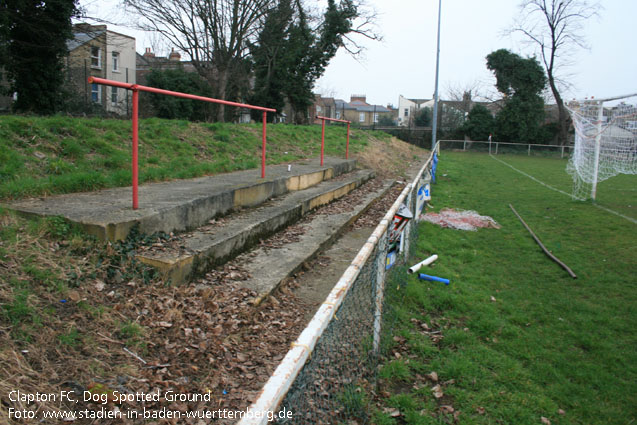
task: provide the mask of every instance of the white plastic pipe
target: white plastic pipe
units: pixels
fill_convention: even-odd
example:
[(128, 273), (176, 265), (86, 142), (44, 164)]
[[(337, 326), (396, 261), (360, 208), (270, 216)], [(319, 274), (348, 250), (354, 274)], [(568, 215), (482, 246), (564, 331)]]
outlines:
[(412, 274), (419, 270), (421, 268), (429, 265), (439, 258), (438, 257), (437, 255), (433, 255), (409, 268), (408, 273)]

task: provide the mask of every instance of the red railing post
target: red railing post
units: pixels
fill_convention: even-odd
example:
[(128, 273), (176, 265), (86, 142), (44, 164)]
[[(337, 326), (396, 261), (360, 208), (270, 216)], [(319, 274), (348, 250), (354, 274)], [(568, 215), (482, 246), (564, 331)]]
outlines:
[(266, 154), (266, 130), (267, 112), (263, 110), (262, 136), (262, 149), (261, 172), (261, 178), (265, 178), (265, 174)]
[(348, 159), (349, 142), (350, 130), (350, 124), (348, 121), (347, 126), (347, 131), (346, 148), (346, 153), (345, 158)]
[(139, 204), (138, 197), (138, 117), (139, 95), (139, 91), (133, 88), (132, 95), (132, 187), (133, 209), (138, 209)]
[(323, 166), (324, 164), (324, 146), (325, 126), (325, 119), (322, 119), (322, 128), (321, 147), (321, 152), (320, 165)]

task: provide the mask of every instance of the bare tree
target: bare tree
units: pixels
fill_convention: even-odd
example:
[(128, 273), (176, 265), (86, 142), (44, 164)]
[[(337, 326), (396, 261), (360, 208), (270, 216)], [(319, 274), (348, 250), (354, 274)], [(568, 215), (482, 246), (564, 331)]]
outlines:
[[(260, 27), (264, 15), (274, 2), (273, 0), (124, 0), (124, 5), (141, 17), (137, 25), (141, 29), (159, 33), (171, 43), (189, 56), (197, 72), (209, 82), (213, 88), (216, 97), (226, 100), (232, 79), (245, 73), (245, 59), (248, 53), (248, 42), (254, 39)], [(224, 121), (225, 111), (221, 104), (217, 113), (217, 121)]]
[(570, 118), (562, 97), (560, 93), (560, 85), (561, 81), (558, 76), (560, 67), (568, 65), (568, 56), (573, 53), (576, 48), (586, 48), (585, 40), (581, 34), (586, 20), (598, 14), (600, 7), (597, 3), (591, 3), (586, 0), (523, 0), (520, 6), (520, 16), (511, 31), (522, 33), (528, 40), (539, 48), (541, 59), (546, 70), (550, 88), (558, 107), (559, 119), (558, 143), (562, 145), (567, 143), (568, 130), (570, 125)]
[(370, 5), (364, 0), (355, 0), (351, 2), (356, 6), (357, 16), (349, 32), (343, 36), (344, 40), (343, 47), (349, 54), (355, 57), (359, 56), (364, 53), (365, 48), (358, 39), (360, 38), (375, 41), (382, 41), (383, 39), (378, 23), (379, 19), (378, 13), (374, 7)]

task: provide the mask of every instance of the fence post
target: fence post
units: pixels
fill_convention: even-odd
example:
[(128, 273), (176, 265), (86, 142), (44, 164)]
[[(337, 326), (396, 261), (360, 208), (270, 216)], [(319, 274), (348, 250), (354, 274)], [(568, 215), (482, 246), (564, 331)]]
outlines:
[(346, 148), (346, 153), (345, 158), (348, 159), (349, 142), (350, 130), (350, 124), (348, 121), (347, 125)]
[(325, 119), (322, 119), (322, 127), (321, 146), (321, 152), (320, 165), (323, 166), (324, 164), (324, 146), (325, 126)]
[(531, 144), (529, 144), (528, 147), (528, 156), (530, 156), (531, 146)]
[(496, 144), (495, 155), (499, 154), (498, 153), (498, 145), (499, 145), (497, 141)]
[(387, 256), (386, 249), (387, 239), (389, 230), (386, 230), (378, 241), (378, 248), (376, 262), (376, 279), (375, 304), (373, 338), (373, 353), (378, 355), (380, 346), (381, 328), (383, 307), (385, 287), (386, 257)]
[(466, 151), (466, 138), (463, 143), (463, 151)]
[(138, 123), (139, 101), (139, 91), (133, 88), (132, 101), (132, 166), (132, 186), (133, 206), (133, 210), (138, 209), (139, 202), (138, 201)]
[(562, 146), (561, 149), (561, 160), (564, 156), (564, 146)]

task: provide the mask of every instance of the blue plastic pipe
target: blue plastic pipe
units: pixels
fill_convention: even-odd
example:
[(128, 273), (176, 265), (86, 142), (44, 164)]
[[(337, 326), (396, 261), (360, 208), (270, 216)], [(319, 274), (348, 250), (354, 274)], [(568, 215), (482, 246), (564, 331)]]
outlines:
[(420, 273), (422, 274), (419, 274), (419, 279), (423, 280), (440, 282), (446, 284), (444, 285), (449, 285), (450, 281), (449, 279), (442, 278), (440, 277), (432, 276), (424, 274)]

